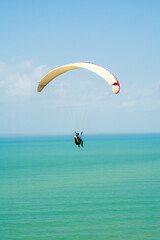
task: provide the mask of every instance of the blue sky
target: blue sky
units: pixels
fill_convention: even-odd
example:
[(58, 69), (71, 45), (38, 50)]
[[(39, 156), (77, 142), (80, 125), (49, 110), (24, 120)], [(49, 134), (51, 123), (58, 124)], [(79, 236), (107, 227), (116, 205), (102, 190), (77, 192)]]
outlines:
[[(0, 135), (25, 134), (29, 135), (58, 134), (69, 134), (76, 130), (83, 130), (88, 133), (160, 133), (160, 79), (159, 75), (160, 57), (160, 33), (159, 29), (160, 23), (160, 1), (101, 1), (46, 1), (0, 1), (0, 6), (0, 131)], [(114, 95), (111, 90), (101, 78), (85, 70), (76, 70), (65, 74), (57, 79), (54, 85), (50, 84), (42, 93), (37, 93), (36, 88), (39, 81), (46, 73), (54, 68), (65, 64), (84, 61), (96, 63), (105, 67), (115, 74), (121, 85), (121, 91), (118, 95)]]

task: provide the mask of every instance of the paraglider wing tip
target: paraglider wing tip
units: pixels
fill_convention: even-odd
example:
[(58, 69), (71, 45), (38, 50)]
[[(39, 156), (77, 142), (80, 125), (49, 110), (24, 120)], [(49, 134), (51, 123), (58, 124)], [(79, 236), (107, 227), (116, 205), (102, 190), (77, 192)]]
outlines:
[(43, 85), (39, 84), (37, 88), (37, 92), (41, 92), (45, 86), (46, 85)]
[(114, 93), (117, 94), (120, 92), (120, 85), (117, 79), (117, 82), (116, 82), (113, 84), (111, 86)]

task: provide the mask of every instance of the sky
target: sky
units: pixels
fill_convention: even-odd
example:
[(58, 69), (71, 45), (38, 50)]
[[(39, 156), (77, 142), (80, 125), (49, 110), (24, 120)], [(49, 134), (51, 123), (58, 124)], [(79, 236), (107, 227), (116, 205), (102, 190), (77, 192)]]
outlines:
[[(79, 1), (67, 0), (56, 1), (52, 0), (13, 1), (1, 0), (0, 5), (0, 136), (19, 135), (45, 135), (72, 134), (74, 130), (79, 131), (83, 130), (87, 134), (152, 133), (160, 133), (160, 33), (159, 29), (160, 23), (160, 1), (136, 0), (132, 1), (118, 0), (83, 0)], [(37, 93), (37, 85), (43, 76), (56, 67), (77, 62), (89, 62), (98, 64), (110, 70), (119, 80), (121, 87), (120, 93), (115, 95), (105, 81), (98, 76), (86, 70), (75, 70), (64, 74), (57, 78), (54, 83), (50, 83), (41, 93)]]

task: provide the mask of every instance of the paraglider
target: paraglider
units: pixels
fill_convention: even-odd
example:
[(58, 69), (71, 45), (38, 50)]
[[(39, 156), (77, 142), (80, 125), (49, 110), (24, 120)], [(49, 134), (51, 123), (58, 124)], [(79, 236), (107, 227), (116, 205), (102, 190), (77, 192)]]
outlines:
[(79, 148), (80, 146), (83, 147), (83, 143), (82, 136), (83, 132), (82, 131), (80, 136), (79, 137), (79, 133), (75, 131), (75, 136), (74, 137), (76, 146), (77, 144)]
[[(81, 63), (76, 63), (65, 65), (59, 67), (54, 69), (48, 73), (43, 77), (39, 83), (37, 90), (37, 92), (41, 92), (49, 83), (50, 82), (60, 75), (66, 72), (77, 69), (82, 69), (80, 68), (86, 69), (92, 72), (93, 72), (103, 78), (110, 86), (111, 87), (114, 94), (118, 94), (120, 90), (120, 86), (119, 82), (115, 76), (108, 70), (101, 66), (91, 63), (79, 62)], [(78, 133), (75, 132), (76, 135), (74, 137), (76, 146), (77, 145), (83, 147), (83, 142), (81, 138)], [(82, 133), (81, 134), (82, 136)]]
[(41, 92), (46, 85), (54, 79), (60, 75), (68, 71), (76, 69), (83, 68), (91, 71), (95, 73), (104, 79), (110, 85), (112, 89), (114, 94), (115, 94), (119, 93), (120, 89), (120, 85), (116, 77), (109, 71), (101, 66), (91, 63), (74, 63), (72, 64), (64, 65), (60, 67), (54, 69), (44, 76), (39, 83), (37, 90), (39, 92)]

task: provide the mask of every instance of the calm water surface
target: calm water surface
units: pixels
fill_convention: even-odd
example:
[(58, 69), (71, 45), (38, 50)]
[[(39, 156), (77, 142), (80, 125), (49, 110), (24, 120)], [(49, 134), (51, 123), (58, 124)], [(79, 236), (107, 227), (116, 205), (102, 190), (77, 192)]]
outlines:
[(59, 240), (107, 240), (160, 240), (160, 135), (127, 135), (125, 136), (92, 136), (84, 138), (85, 144), (84, 149), (80, 149), (75, 146), (72, 137), (10, 138), (0, 138), (0, 239), (5, 240), (13, 239), (38, 240), (52, 239)]

